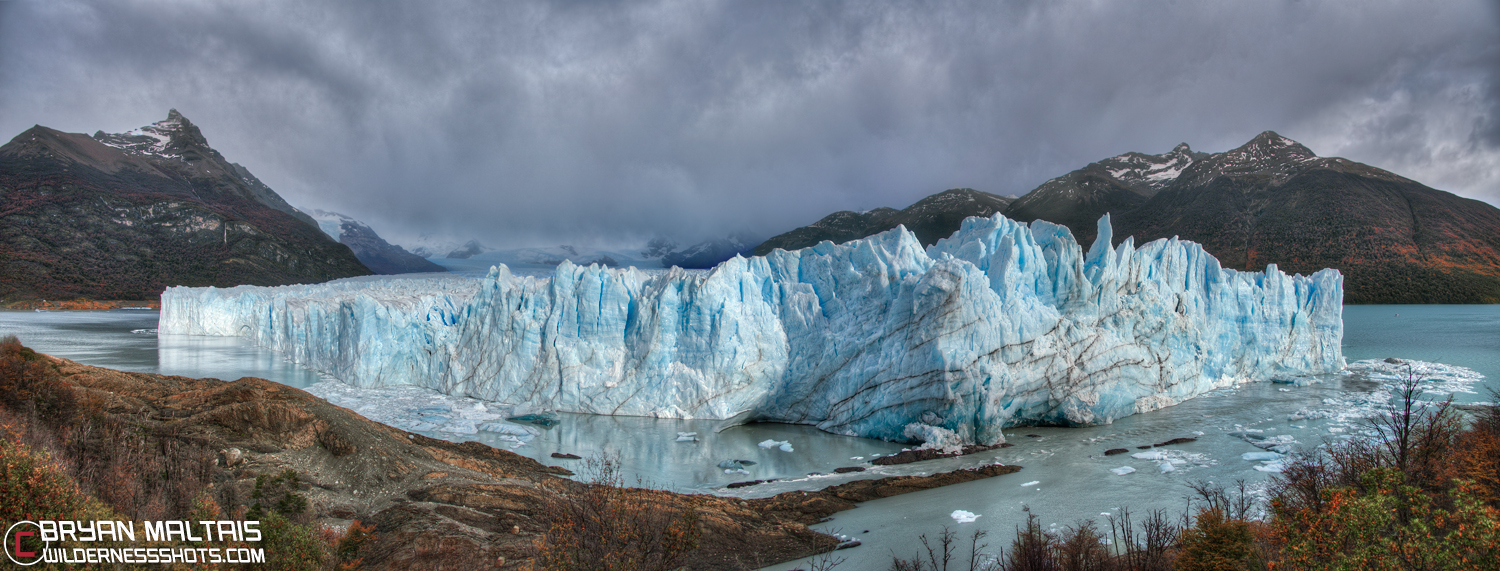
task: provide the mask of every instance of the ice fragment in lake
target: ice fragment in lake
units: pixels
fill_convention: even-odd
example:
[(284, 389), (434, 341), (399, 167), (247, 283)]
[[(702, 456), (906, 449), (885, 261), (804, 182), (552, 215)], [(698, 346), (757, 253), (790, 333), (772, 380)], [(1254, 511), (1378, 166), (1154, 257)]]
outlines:
[(1128, 466), (1121, 466), (1123, 467), (1114, 468), (1110, 470), (1112, 472), (1117, 475), (1125, 475), (1130, 474), (1136, 472), (1135, 468)]
[(676, 442), (695, 442), (699, 440), (696, 432), (677, 432)]
[(762, 448), (767, 448), (767, 449), (780, 447), (779, 449), (786, 452), (790, 452), (794, 451), (789, 441), (778, 441), (770, 439), (758, 443), (758, 446)]
[(955, 523), (974, 523), (981, 515), (963, 510), (955, 510), (949, 516), (957, 522)]
[(535, 428), (503, 422), (490, 422), (479, 425), (478, 429), (482, 431), (495, 433), (505, 435), (521, 436), (530, 438), (538, 435), (539, 431)]
[(998, 216), (968, 219), (954, 235), (926, 248), (904, 227), (839, 245), (827, 242), (802, 250), (729, 260), (709, 272), (645, 271), (561, 263), (548, 278), (520, 276), (499, 265), (483, 279), (447, 278), (356, 280), (279, 287), (169, 288), (163, 295), (158, 329), (164, 334), (240, 336), (360, 388), (420, 386), (452, 395), (558, 411), (682, 418), (750, 418), (811, 424), (834, 433), (903, 441), (914, 422), (949, 431), (964, 443), (1003, 441), (1002, 428), (1015, 424), (1096, 424), (1167, 406), (1241, 381), (1334, 372), (1342, 368), (1342, 276), (1334, 269), (1293, 277), (1270, 265), (1263, 274), (1225, 269), (1197, 244), (1170, 238), (1139, 245), (1129, 236), (1116, 248), (1109, 217), (1099, 220), (1097, 241), (1085, 252), (1065, 227), (1043, 221), (1023, 224)]
[(1259, 471), (1274, 473), (1282, 473), (1286, 467), (1285, 460), (1266, 461), (1261, 465), (1254, 466), (1253, 468)]
[(1032, 481), (1025, 483), (1021, 484), (1022, 487), (1027, 487), (1036, 485), (1040, 483), (1039, 481)]
[(1242, 459), (1248, 461), (1253, 461), (1274, 460), (1282, 458), (1282, 454), (1274, 452), (1248, 452), (1241, 455)]

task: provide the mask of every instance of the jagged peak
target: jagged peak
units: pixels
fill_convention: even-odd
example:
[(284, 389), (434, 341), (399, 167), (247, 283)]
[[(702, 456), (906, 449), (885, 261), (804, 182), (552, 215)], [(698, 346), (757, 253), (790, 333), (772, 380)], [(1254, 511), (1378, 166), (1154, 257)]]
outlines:
[(107, 145), (130, 152), (168, 157), (179, 157), (186, 149), (195, 147), (213, 152), (198, 128), (173, 107), (169, 111), (166, 119), (123, 133), (112, 134), (101, 131), (94, 133), (93, 138)]
[(1239, 152), (1250, 153), (1277, 154), (1287, 154), (1300, 157), (1313, 158), (1318, 156), (1305, 146), (1289, 138), (1282, 136), (1275, 132), (1269, 130), (1261, 133), (1245, 144), (1231, 151), (1231, 153)]
[(1188, 143), (1184, 142), (1181, 142), (1172, 149), (1171, 153), (1191, 154), (1192, 150)]

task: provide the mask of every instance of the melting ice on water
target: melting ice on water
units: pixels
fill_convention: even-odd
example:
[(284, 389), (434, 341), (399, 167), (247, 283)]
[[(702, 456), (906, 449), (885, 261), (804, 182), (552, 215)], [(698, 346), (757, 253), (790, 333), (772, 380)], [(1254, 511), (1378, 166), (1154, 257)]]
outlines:
[(1289, 276), (1270, 265), (1264, 274), (1225, 269), (1197, 244), (1171, 239), (1136, 246), (1130, 237), (1114, 249), (1108, 216), (1099, 221), (1099, 238), (1086, 255), (1065, 227), (1041, 221), (1023, 224), (998, 216), (968, 219), (956, 234), (926, 249), (904, 228), (847, 243), (731, 260), (706, 273), (646, 272), (562, 263), (549, 279), (516, 276), (500, 265), (483, 280), (357, 280), (305, 286), (168, 289), (163, 295), (159, 329), (165, 334), (241, 336), (360, 388), (419, 386), (462, 397), (562, 411), (664, 417), (762, 420), (811, 424), (834, 433), (894, 440), (934, 434), (960, 442), (1002, 442), (1002, 427), (1023, 423), (1096, 424), (1170, 405), (1239, 381), (1334, 372), (1342, 367), (1342, 275), (1330, 269), (1308, 276)]

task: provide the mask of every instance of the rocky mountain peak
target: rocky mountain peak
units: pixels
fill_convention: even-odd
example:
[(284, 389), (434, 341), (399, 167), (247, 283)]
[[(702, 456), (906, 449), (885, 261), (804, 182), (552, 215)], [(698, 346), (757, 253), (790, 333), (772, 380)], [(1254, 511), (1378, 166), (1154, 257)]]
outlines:
[(176, 110), (171, 108), (166, 119), (146, 126), (122, 133), (111, 134), (99, 131), (94, 134), (93, 138), (109, 146), (134, 154), (186, 160), (190, 161), (217, 154), (208, 144), (198, 127)]
[(1242, 146), (1230, 151), (1230, 154), (1239, 154), (1253, 156), (1276, 156), (1294, 159), (1313, 159), (1318, 157), (1310, 149), (1291, 139), (1282, 136), (1273, 131), (1264, 131)]

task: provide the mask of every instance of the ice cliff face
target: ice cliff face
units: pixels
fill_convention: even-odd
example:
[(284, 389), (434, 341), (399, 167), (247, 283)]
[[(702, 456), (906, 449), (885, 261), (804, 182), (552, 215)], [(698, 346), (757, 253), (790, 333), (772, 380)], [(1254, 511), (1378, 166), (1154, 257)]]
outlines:
[(306, 287), (169, 288), (162, 296), (161, 333), (244, 336), (357, 386), (421, 385), (451, 394), (586, 413), (709, 418), (746, 418), (812, 424), (832, 432), (894, 440), (951, 431), (964, 441), (997, 442), (1004, 426), (1029, 423), (1099, 423), (1166, 406), (1236, 381), (1340, 370), (1342, 276), (1328, 269), (1309, 277), (1284, 275), (1272, 265), (1265, 274), (1225, 270), (1195, 243), (1161, 239), (1136, 249), (1131, 239), (1111, 250), (1109, 217), (1099, 220), (1099, 239), (1086, 256), (1066, 228), (1045, 222), (1017, 223), (998, 215), (967, 220), (960, 231), (925, 250), (904, 227), (850, 243), (731, 260), (706, 273), (640, 271), (560, 264), (551, 280), (514, 276), (502, 265), (478, 283), (447, 280), (336, 283)]

